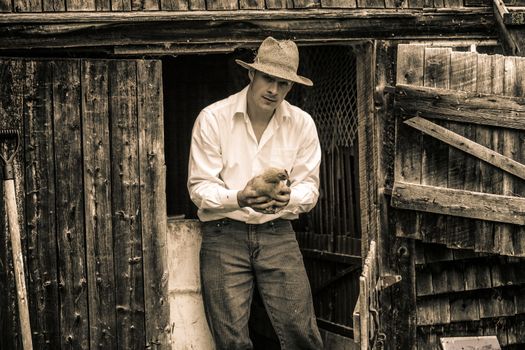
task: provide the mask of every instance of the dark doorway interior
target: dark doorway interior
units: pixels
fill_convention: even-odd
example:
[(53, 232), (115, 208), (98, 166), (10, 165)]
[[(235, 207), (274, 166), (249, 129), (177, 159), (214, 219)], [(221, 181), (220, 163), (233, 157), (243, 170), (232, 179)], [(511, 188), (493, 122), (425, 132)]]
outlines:
[[(313, 211), (297, 220), (294, 225), (310, 279), (320, 327), (347, 337), (352, 337), (352, 313), (359, 293), (358, 280), (360, 271), (361, 237), (359, 202), (359, 183), (357, 125), (356, 54), (351, 46), (328, 46), (300, 47), (301, 62), (300, 73), (314, 80), (314, 87), (306, 88), (296, 84), (287, 99), (310, 113), (316, 122), (323, 152), (320, 195), (319, 202)], [(239, 50), (229, 54), (188, 55), (163, 59), (163, 68), (165, 131), (165, 150), (167, 170), (167, 208), (169, 216), (179, 216), (191, 219), (196, 218), (196, 208), (191, 202), (186, 188), (188, 156), (193, 123), (201, 109), (242, 89), (248, 82), (247, 71), (233, 62), (236, 57), (250, 62), (255, 54), (250, 50)], [(256, 348), (272, 349), (276, 346), (275, 337), (263, 308), (255, 297), (251, 327)]]

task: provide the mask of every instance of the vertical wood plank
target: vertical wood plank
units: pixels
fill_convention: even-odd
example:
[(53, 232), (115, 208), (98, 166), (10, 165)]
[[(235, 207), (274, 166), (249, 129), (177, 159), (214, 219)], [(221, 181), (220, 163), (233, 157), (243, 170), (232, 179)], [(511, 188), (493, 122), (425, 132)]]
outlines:
[[(0, 346), (10, 349), (21, 349), (20, 328), (17, 309), (17, 302), (13, 260), (11, 250), (11, 243), (7, 223), (7, 214), (5, 210), (3, 175), (0, 171), (0, 240), (2, 247), (0, 251), (0, 297), (0, 328), (2, 332), (0, 339)], [(2, 83), (0, 89), (0, 129), (16, 129), (24, 136), (22, 115), (23, 109), (24, 64), (22, 60), (0, 60), (0, 79)], [(25, 255), (27, 246), (26, 241), (24, 199), (24, 180), (23, 151), (20, 151), (14, 159), (14, 167), (15, 189), (22, 247), (23, 254)], [(7, 156), (13, 153), (13, 143), (2, 139), (0, 143), (0, 151)], [(23, 143), (19, 148), (23, 150)], [(26, 274), (26, 287), (28, 285)], [(11, 145), (8, 149), (7, 144)]]
[(132, 0), (111, 0), (111, 10), (114, 11), (131, 11), (132, 7)]
[(42, 0), (42, 5), (44, 13), (45, 12), (59, 12), (66, 11), (66, 4), (65, 0)]
[[(480, 93), (484, 93), (489, 94), (493, 93), (493, 78), (493, 70), (495, 67), (493, 60), (493, 56), (478, 54), (477, 82), (476, 91)], [(476, 224), (475, 247), (475, 251), (489, 251), (488, 245), (492, 245), (494, 232), (494, 225), (492, 222), (479, 220)], [(493, 167), (480, 160), (479, 177), (479, 191), (486, 193), (493, 193), (494, 190), (492, 181), (496, 171)], [(476, 141), (481, 144), (489, 148), (494, 149), (492, 140), (493, 128), (478, 125), (476, 128)]]
[(189, 0), (189, 9), (192, 10), (206, 10), (206, 1), (204, 0)]
[(66, 7), (67, 11), (95, 11), (96, 7), (95, 0), (66, 0)]
[(166, 302), (168, 298), (167, 286), (168, 278), (168, 270), (166, 262), (169, 258), (167, 254), (167, 222), (166, 199), (166, 172), (164, 156), (164, 125), (162, 83), (162, 65), (160, 61), (146, 61), (142, 60), (137, 62), (137, 77), (139, 144), (140, 166), (140, 179), (143, 251), (144, 257), (144, 288), (146, 331), (146, 346), (156, 346), (165, 350), (169, 345), (169, 331), (170, 327), (169, 312)]
[(143, 349), (145, 345), (143, 267), (139, 179), (140, 175), (139, 168), (137, 110), (136, 62), (132, 61), (112, 61), (110, 65), (110, 78), (109, 82), (110, 92), (111, 144), (112, 201), (114, 244), (114, 260), (116, 275), (115, 285), (117, 310), (117, 341), (121, 349)]
[(239, 5), (240, 9), (264, 9), (265, 7), (265, 1), (263, 0), (239, 0)]
[[(514, 255), (513, 238), (515, 227), (509, 224), (497, 224), (495, 230), (494, 243), (493, 250), (499, 254), (510, 255)], [(516, 158), (519, 139), (517, 132), (509, 129), (505, 129), (497, 135), (499, 138), (496, 149), (500, 153), (513, 159)], [(512, 57), (504, 57), (503, 95), (512, 96), (516, 96), (516, 72), (515, 59)], [(502, 194), (513, 196), (516, 185), (516, 179), (511, 175), (504, 172), (501, 186)]]
[(161, 5), (161, 10), (171, 11), (175, 11), (179, 10), (184, 11), (189, 10), (189, 1), (187, 0), (161, 0), (160, 7)]
[(385, 0), (357, 0), (357, 7), (360, 8), (385, 8)]
[(0, 0), (0, 13), (7, 12), (13, 12), (12, 3), (12, 1), (8, 0)]
[(449, 8), (458, 8), (463, 7), (463, 0), (444, 0), (444, 7)]
[(24, 116), (26, 133), (25, 137), (26, 199), (26, 207), (28, 238), (28, 265), (30, 285), (28, 286), (30, 303), (30, 310), (34, 347), (55, 349), (60, 347), (59, 311), (57, 245), (55, 214), (55, 194), (54, 157), (52, 120), (53, 112), (53, 74), (51, 62), (27, 61), (25, 75)]
[(87, 283), (85, 255), (84, 208), (82, 190), (83, 186), (80, 102), (80, 62), (76, 60), (54, 61), (53, 105), (54, 109), (54, 136), (56, 187), (56, 221), (58, 241), (60, 297), (60, 311), (61, 343), (62, 347), (87, 348), (89, 339), (87, 299)]
[[(516, 73), (516, 83), (515, 96), (525, 97), (525, 59), (522, 57), (515, 57)], [(517, 226), (513, 234), (513, 239), (514, 255), (518, 256), (525, 257), (525, 228), (522, 226)], [(525, 134), (523, 131), (519, 131), (515, 137), (517, 142), (517, 153), (515, 158), (518, 162), (525, 163)], [(525, 196), (525, 184), (521, 181), (516, 181), (514, 191), (516, 195), (521, 197)]]
[(111, 9), (111, 5), (110, 0), (95, 0), (95, 11), (110, 11)]
[(13, 5), (14, 3), (14, 8), (15, 12), (41, 12), (42, 10), (43, 5), (41, 0), (14, 0)]
[(209, 10), (237, 10), (238, 8), (238, 3), (237, 1), (225, 0), (206, 0), (206, 9)]
[[(421, 181), (422, 134), (413, 128), (408, 127), (403, 122), (402, 115), (396, 116), (396, 141), (395, 164), (395, 172), (394, 176), (397, 181), (402, 181), (419, 184)], [(424, 46), (420, 45), (412, 45), (398, 44), (396, 83), (398, 84), (423, 85), (424, 67)], [(421, 214), (410, 211), (397, 210), (396, 235), (414, 238), (421, 238), (420, 233), (420, 226)]]
[(286, 0), (266, 0), (265, 3), (267, 9), (282, 9), (287, 8), (287, 4), (288, 5)]
[(355, 0), (321, 0), (321, 7), (324, 8), (353, 8), (357, 7), (357, 4)]
[[(449, 147), (449, 151), (448, 188), (463, 189), (474, 191), (479, 191), (478, 175), (479, 173), (479, 160), (452, 147)], [(451, 52), (450, 88), (454, 90), (465, 91), (471, 92), (476, 90), (477, 68), (477, 54), (473, 52)], [(474, 247), (475, 225), (474, 220), (454, 217), (447, 217), (447, 235), (446, 239), (447, 245), (459, 248), (465, 248), (469, 249)], [(450, 122), (445, 125), (448, 129), (469, 139), (475, 141), (475, 126), (470, 124)]]
[(293, 7), (296, 8), (315, 8), (320, 6), (320, 0), (293, 0)]
[[(446, 187), (448, 182), (448, 146), (445, 144), (429, 136), (423, 136), (422, 147), (422, 172), (421, 183), (427, 185), (432, 185), (442, 187)], [(449, 89), (450, 83), (450, 48), (425, 48), (425, 55), (424, 80), (424, 86)], [(424, 240), (432, 242), (441, 243), (444, 237), (442, 233), (447, 232), (446, 221), (444, 215), (426, 214), (422, 216), (421, 225), (421, 229)], [(442, 125), (442, 122), (437, 123)]]
[(132, 4), (132, 10), (135, 11), (155, 11), (160, 9), (160, 0), (131, 0)]
[(87, 264), (88, 268), (90, 342), (91, 348), (115, 348), (116, 342), (115, 289), (113, 257), (113, 238), (111, 216), (111, 185), (108, 86), (108, 65), (106, 61), (92, 60), (94, 61), (82, 61), (82, 108), (84, 167), (84, 188)]

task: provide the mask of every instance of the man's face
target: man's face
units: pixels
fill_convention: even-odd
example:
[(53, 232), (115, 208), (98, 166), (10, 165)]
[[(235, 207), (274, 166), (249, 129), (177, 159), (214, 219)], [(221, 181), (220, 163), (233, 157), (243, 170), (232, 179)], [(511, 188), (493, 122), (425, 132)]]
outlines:
[(250, 86), (252, 101), (258, 109), (269, 111), (275, 110), (284, 99), (294, 84), (290, 81), (278, 78), (259, 71), (250, 71), (249, 76), (251, 81)]

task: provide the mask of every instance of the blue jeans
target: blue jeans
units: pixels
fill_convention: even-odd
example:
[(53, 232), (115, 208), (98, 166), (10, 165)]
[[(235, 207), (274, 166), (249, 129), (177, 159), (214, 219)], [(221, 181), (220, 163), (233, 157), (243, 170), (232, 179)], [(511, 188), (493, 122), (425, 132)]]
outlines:
[(322, 341), (316, 322), (309, 283), (302, 258), (294, 232), (289, 221), (280, 219), (258, 225), (253, 225), (227, 219), (203, 223), (203, 239), (200, 254), (200, 260), (202, 291), (207, 319), (218, 350), (253, 349), (249, 336), (248, 323), (253, 292), (256, 284), (268, 314), (283, 350), (292, 350), (323, 349)]

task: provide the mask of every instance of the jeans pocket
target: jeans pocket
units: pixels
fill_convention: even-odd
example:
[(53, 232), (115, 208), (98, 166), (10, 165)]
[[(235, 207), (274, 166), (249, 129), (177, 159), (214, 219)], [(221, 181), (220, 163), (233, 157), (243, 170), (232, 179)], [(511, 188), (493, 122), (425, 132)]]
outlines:
[(274, 234), (283, 235), (291, 234), (295, 235), (295, 231), (293, 229), (290, 220), (278, 219), (271, 224), (272, 231)]
[(204, 222), (202, 226), (202, 231), (203, 241), (208, 237), (217, 237), (222, 235), (224, 231), (224, 226), (221, 220), (216, 220), (214, 221)]

